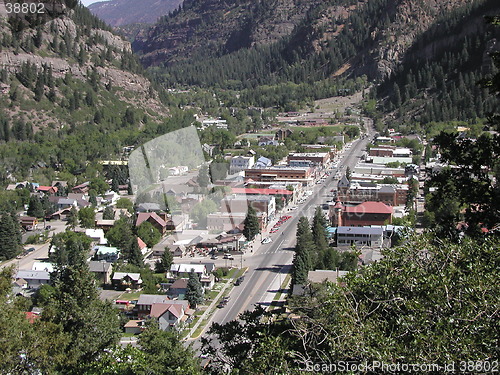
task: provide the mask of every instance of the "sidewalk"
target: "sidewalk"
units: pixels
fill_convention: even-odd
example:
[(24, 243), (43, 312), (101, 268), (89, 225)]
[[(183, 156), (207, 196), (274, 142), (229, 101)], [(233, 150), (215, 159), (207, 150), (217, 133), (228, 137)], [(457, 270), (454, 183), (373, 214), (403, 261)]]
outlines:
[(218, 302), (225, 291), (228, 287), (233, 285), (234, 279), (230, 277), (227, 281), (216, 297), (214, 298), (212, 302), (207, 308), (204, 312), (199, 318), (196, 323), (191, 329), (188, 335), (184, 339), (184, 341), (194, 340), (201, 336), (208, 325), (209, 321), (206, 322), (206, 325), (197, 337), (192, 337), (193, 334), (211, 313), (213, 309)]

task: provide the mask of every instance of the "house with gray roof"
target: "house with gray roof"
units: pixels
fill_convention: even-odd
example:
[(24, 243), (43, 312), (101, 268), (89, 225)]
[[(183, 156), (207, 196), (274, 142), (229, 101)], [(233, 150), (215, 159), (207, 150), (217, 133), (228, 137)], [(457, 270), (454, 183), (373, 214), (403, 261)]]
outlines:
[(112, 267), (112, 263), (109, 263), (105, 261), (91, 261), (89, 262), (89, 266), (90, 272), (91, 272), (95, 275), (98, 281), (102, 284), (109, 284), (111, 281)]
[(42, 284), (49, 284), (50, 280), (50, 273), (46, 271), (23, 270), (19, 270), (17, 273), (15, 278), (17, 283), (20, 285), (24, 285), (25, 288), (30, 289), (35, 289), (39, 288)]

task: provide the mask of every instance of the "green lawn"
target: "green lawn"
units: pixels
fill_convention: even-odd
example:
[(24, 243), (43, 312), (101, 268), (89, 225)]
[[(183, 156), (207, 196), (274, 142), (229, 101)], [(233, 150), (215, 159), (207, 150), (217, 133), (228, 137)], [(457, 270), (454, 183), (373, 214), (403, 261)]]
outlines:
[(140, 295), (144, 293), (143, 291), (139, 291), (135, 292), (130, 292), (132, 293), (125, 292), (120, 295), (117, 299), (118, 300), (125, 300), (129, 301), (136, 300), (138, 299)]

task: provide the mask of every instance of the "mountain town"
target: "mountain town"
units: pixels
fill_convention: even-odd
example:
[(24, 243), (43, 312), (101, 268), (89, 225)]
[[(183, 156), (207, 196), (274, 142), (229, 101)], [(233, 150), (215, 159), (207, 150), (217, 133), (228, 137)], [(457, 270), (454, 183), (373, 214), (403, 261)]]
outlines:
[(173, 0), (137, 2), (114, 0), (82, 4), (77, 0), (31, 1), (5, 0), (0, 6), (0, 299), (3, 305), (0, 367), (5, 374), (145, 374), (462, 373), (498, 372), (500, 187), (500, 114), (500, 4), (490, 0), (433, 1), (293, 0)]

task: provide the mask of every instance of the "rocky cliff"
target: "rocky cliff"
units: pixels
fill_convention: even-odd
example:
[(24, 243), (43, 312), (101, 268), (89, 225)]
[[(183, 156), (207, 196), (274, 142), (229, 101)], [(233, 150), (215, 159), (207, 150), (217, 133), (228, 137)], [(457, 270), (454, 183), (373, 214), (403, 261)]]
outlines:
[[(303, 56), (321, 54), (339, 43), (352, 43), (348, 56), (343, 56), (343, 65), (332, 74), (338, 75), (353, 72), (381, 79), (391, 75), (420, 36), (444, 17), (463, 7), (472, 7), (487, 0), (356, 0), (319, 1), (315, 0), (280, 0), (264, 1), (226, 0), (186, 0), (181, 10), (163, 18), (154, 26), (138, 35), (133, 44), (133, 49), (141, 54), (142, 61), (146, 66), (171, 65), (181, 61), (220, 56), (255, 46), (280, 42), (288, 46), (281, 50), (295, 51)], [(433, 52), (427, 49), (425, 53)]]

